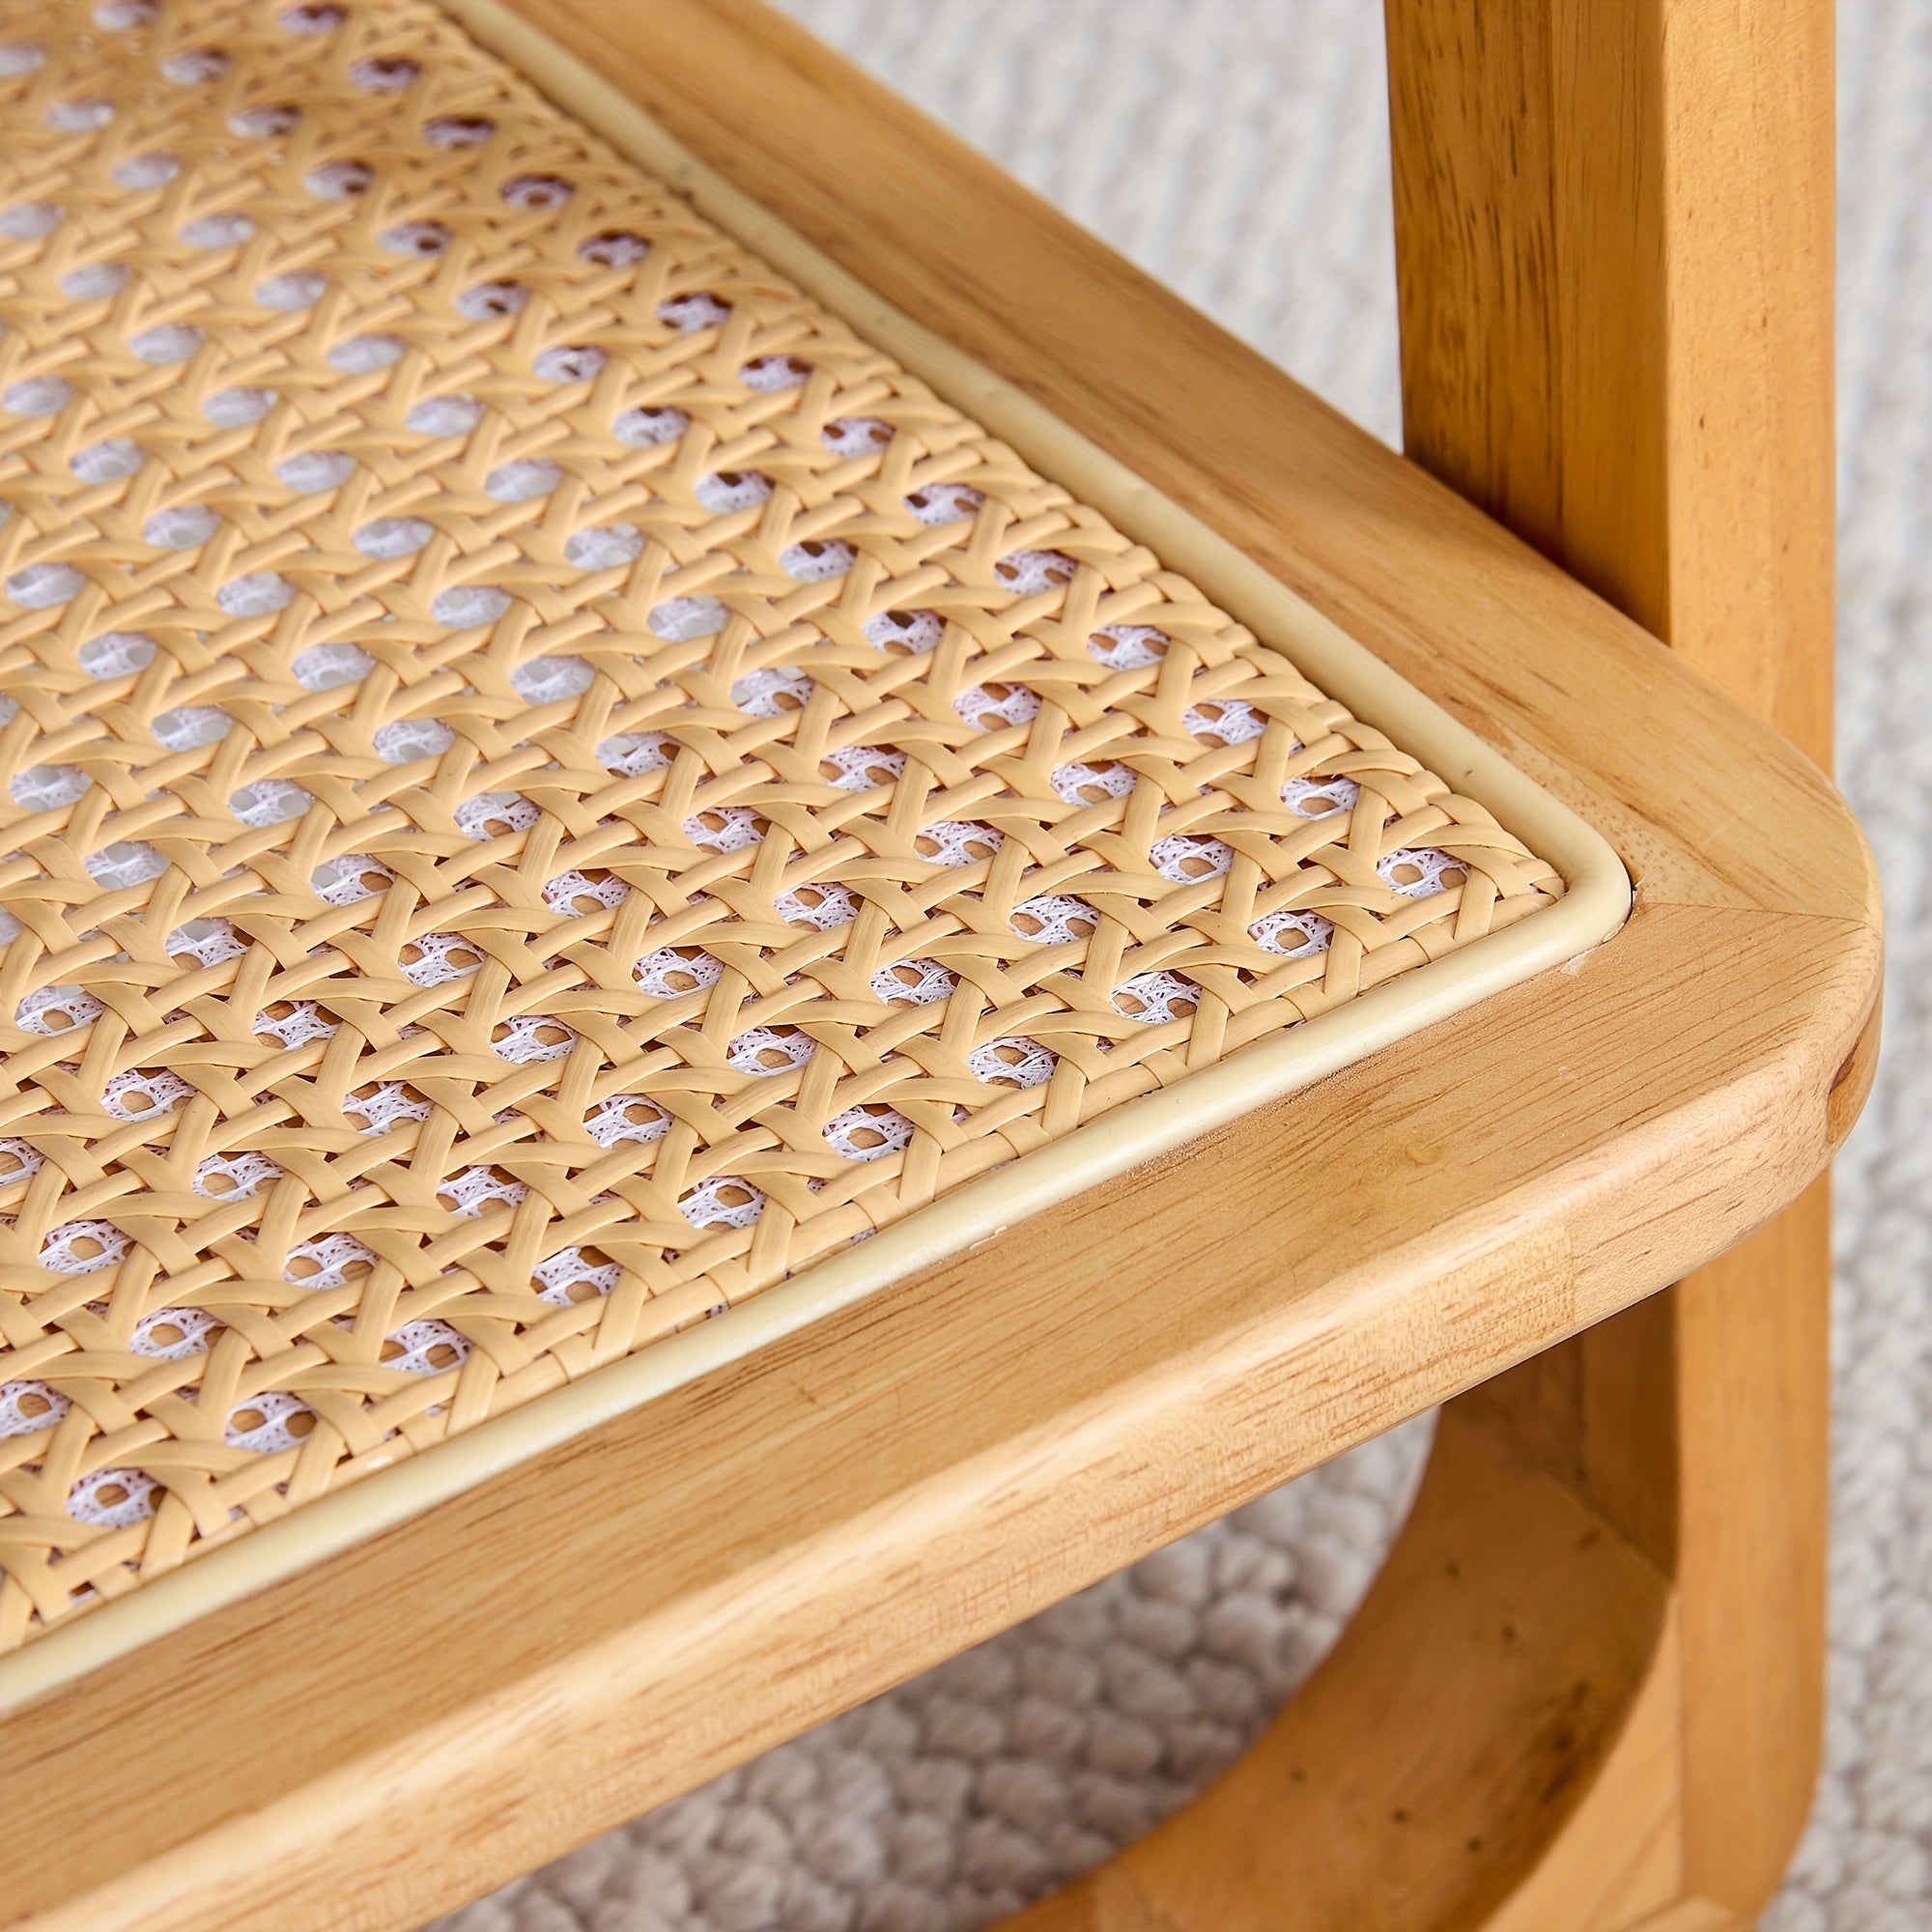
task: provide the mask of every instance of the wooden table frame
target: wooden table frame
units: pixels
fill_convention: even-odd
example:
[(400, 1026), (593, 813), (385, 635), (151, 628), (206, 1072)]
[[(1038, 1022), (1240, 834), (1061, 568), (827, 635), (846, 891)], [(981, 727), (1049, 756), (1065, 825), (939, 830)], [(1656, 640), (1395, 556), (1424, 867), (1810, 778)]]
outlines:
[[(1823, 759), (1830, 713), (1831, 43), (1828, 7), (1678, 0), (1598, 11), (1564, 0), (1486, 1), (1389, 0), (1409, 463), (1392, 455), (807, 37), (747, 0), (521, 0), (527, 13), (820, 247), (1213, 524), (1605, 832), (1638, 884), (1625, 931), (1573, 969), (1548, 975), (240, 1604), (66, 1685), (0, 1726), (0, 1926), (62, 1932), (408, 1928), (1021, 1617), (1398, 1419), (1453, 1396), (1416, 1511), (1361, 1614), (1257, 1751), (1185, 1814), (1029, 1918), (1035, 1932), (1703, 1932), (1748, 1923), (1776, 1882), (1809, 1800), (1820, 1700), (1827, 1277), (1819, 1171), (1863, 1100), (1875, 1044), (1880, 926), (1871, 861), (1840, 799), (1757, 712)], [(1277, 1180), (1345, 1140), (1357, 1172), (1323, 1199), (1285, 1196)], [(1561, 569), (1424, 473), (1426, 466), (1560, 558)]]

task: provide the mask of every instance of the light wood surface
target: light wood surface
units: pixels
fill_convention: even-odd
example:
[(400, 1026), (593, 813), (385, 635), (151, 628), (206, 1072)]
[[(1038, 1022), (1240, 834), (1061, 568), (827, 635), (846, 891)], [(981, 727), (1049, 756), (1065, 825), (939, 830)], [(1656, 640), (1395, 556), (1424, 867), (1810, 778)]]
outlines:
[(1388, 0), (1406, 451), (1683, 653), (1827, 768), (1832, 756), (1833, 511), (1833, 8), (1828, 0), (1740, 7), (1729, 0), (1630, 0), (1610, 14), (1585, 0), (1498, 0), (1476, 13), (1450, 0)]
[[(533, 0), (526, 7), (698, 151), (918, 320), (944, 330), (1228, 534), (1605, 830), (1639, 885), (1631, 923), (1599, 952), (983, 1244), (980, 1248), (51, 1695), (0, 1726), (0, 1924), (65, 1932), (409, 1927), (998, 1629), (1324, 1457), (1636, 1301), (1774, 1213), (1813, 1177), (1849, 1121), (1877, 979), (1877, 908), (1868, 854), (1818, 771), (1641, 631), (791, 27), (742, 0)], [(1294, 1710), (1302, 1745), (1267, 1747), (1324, 1833), (1326, 1925), (1469, 1924), (1539, 1866), (1621, 1739), (1675, 1737), (1671, 1513), (1642, 1435), (1572, 1426), (1605, 1407), (1651, 1422), (1656, 1346), (1580, 1358), (1552, 1393), (1450, 1418), (1417, 1526), (1355, 1629)], [(1589, 1883), (1674, 1911), (1685, 1852), (1657, 1815), (1654, 1780), (1623, 1768), (1649, 1834), (1631, 1857), (1599, 1851)], [(1406, 1643), (1409, 1750), (1356, 1751), (1350, 1702)], [(1055, 1908), (1061, 1924), (1188, 1924), (1170, 1907), (1117, 1871)], [(1282, 1181), (1341, 1141), (1351, 1160), (1319, 1198)], [(1639, 1327), (1675, 1320), (1656, 1301), (1621, 1319)]]
[[(1752, 8), (1649, 0), (1608, 15), (1570, 0), (1512, 0), (1482, 22), (1445, 0), (1393, 0), (1389, 15), (1407, 448), (1414, 458), (1510, 522), (1830, 767), (1833, 652), (1833, 33), (1830, 0)], [(1569, 1350), (1594, 1375), (1653, 1395), (1619, 1415), (1627, 1438), (1652, 1440), (1634, 1504), (1673, 1548), (1683, 1635), (1683, 1824), (1687, 1889), (1751, 1921), (1780, 1875), (1811, 1800), (1822, 1719), (1830, 1273), (1828, 1198), (1822, 1181), (1777, 1222), (1672, 1292), (1666, 1327), (1614, 1326)], [(1643, 1423), (1669, 1403), (1673, 1449)]]
[[(1411, 1521), (1376, 1588), (1323, 1666), (1237, 1770), (1104, 1870), (1022, 1918), (1027, 1932), (1168, 1932), (1178, 1926), (1265, 1932), (1278, 1927), (1417, 1928), (1469, 1922), (1468, 1913), (1496, 1904), (1574, 1806), (1577, 1771), (1604, 1755), (1625, 1722), (1627, 1688), (1670, 1642), (1668, 1591), (1657, 1569), (1568, 1491), (1514, 1458), (1496, 1433), (1447, 1410)], [(1662, 1711), (1648, 1726), (1653, 1781), (1632, 1794), (1652, 1815), (1653, 1831), (1616, 1847), (1605, 1884), (1644, 1883), (1659, 1905), (1669, 1902), (1675, 1864), (1670, 1837), (1674, 1730)], [(1565, 1896), (1563, 1914), (1520, 1919), (1538, 1932), (1592, 1932)]]
[[(1038, 1930), (1482, 1925), (1486, 1932), (1696, 1932), (1753, 1923), (1786, 1862), (1811, 1798), (1821, 1723), (1828, 1372), (1829, 1206), (1822, 1180), (1776, 1221), (1665, 1294), (1550, 1350), (1449, 1407), (1435, 1465), (1403, 1541), (1350, 1638), (1257, 1751), (1203, 1803), (1024, 1923)], [(1639, 5), (1604, 11), (1563, 0), (1507, 0), (1477, 14), (1455, 0), (1389, 0), (1388, 22), (1407, 452), (1593, 585), (1819, 759), (1830, 760), (1832, 632), (1832, 40), (1830, 6)], [(1536, 1729), (1488, 1679), (1486, 1650), (1435, 1614), (1413, 1562), (1451, 1530), (1459, 1560), (1509, 1558), (1504, 1484), (1479, 1481), (1471, 1516), (1465, 1430), (1503, 1445), (1518, 1482), (1549, 1484), (1641, 1555), (1652, 1620), (1640, 1658), (1610, 1649), (1623, 1611), (1612, 1595), (1571, 1574), (1540, 1644), (1547, 1695), (1560, 1692), (1562, 1644), (1595, 1629), (1603, 1647), (1586, 1681), (1610, 1716), (1571, 1729), (1552, 1803), (1537, 1805), (1510, 1781)], [(1331, 1707), (1354, 1717), (1352, 1770), (1400, 1787), (1376, 1754), (1391, 1727), (1426, 1766), (1460, 1768), (1459, 1800), (1425, 1814), (1335, 1816), (1336, 1790), (1281, 1789), (1278, 1764), (1301, 1756)], [(1392, 1725), (1378, 1690), (1421, 1652), (1441, 1688)], [(1839, 1084), (1840, 1112), (1855, 1113), (1876, 1055), (1876, 1014)], [(1564, 1572), (1569, 1552), (1552, 1537), (1534, 1576)]]

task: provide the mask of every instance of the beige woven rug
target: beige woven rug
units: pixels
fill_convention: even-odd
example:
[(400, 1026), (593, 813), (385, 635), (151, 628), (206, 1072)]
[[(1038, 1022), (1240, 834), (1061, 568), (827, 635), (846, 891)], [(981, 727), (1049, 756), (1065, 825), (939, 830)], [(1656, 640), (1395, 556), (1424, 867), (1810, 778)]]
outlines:
[[(959, 1932), (1038, 1894), (1142, 1832), (1230, 1760), (1333, 1638), (1400, 1520), (1427, 1436), (1414, 1427), (1302, 1480), (994, 1642), (442, 1921), (465, 1932)], [(1776, 1932), (1920, 1932), (1932, 1919), (1932, 1200), (1928, 962), (1932, 675), (1932, 7), (1921, 0), (1844, 0), (1842, 778), (1877, 846), (1891, 912), (1888, 1051), (1869, 1111), (1838, 1167), (1841, 1288), (1833, 1730), (1813, 1830), (1769, 1925)], [(1378, 5), (1361, 0), (786, 0), (791, 10), (1376, 431), (1393, 439), (1398, 417)]]

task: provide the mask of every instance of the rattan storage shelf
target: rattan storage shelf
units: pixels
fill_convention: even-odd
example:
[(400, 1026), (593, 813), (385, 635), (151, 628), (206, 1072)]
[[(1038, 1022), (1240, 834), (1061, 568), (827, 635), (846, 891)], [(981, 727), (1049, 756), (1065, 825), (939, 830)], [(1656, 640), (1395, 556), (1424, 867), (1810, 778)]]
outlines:
[(196, 1572), (231, 1590), (884, 1281), (1604, 938), (1629, 904), (1623, 869), (1596, 836), (1297, 600), (1023, 400), (907, 326), (561, 68), (539, 75), (596, 133), (433, 8), (109, 0), (10, 15), (0, 35), (0, 1648), (79, 1662), (156, 1626), (115, 1616)]

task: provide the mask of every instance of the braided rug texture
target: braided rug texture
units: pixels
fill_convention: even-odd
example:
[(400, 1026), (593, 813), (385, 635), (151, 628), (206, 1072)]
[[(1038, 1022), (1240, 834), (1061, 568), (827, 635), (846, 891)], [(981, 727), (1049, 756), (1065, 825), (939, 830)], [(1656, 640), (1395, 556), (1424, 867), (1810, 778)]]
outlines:
[(1479, 808), (1307, 681), (1289, 661), (555, 110), (424, 4), (64, 0), (0, 44), (0, 486), (1, 899), (0, 1080), (0, 1647), (734, 1302), (1083, 1122), (1550, 903), (1561, 881)]
[[(1838, 1273), (1831, 1706), (1826, 1761), (1811, 1827), (1765, 1932), (1922, 1932), (1932, 1917), (1932, 6), (1840, 0), (1840, 777), (1877, 851), (1888, 902), (1887, 1043), (1869, 1108), (1835, 1167)], [(1204, 1664), (1248, 1681), (1252, 1699), (1229, 1728), (1251, 1736), (1340, 1627), (1400, 1520), (1427, 1437), (1412, 1428), (1311, 1475), (990, 1645), (991, 1662), (961, 1660), (452, 1918), (462, 1932), (965, 1931), (1055, 1886), (1066, 1865), (1137, 1835), (1219, 1766), (1196, 1753)], [(1400, 440), (1380, 7), (1351, 0), (783, 0), (801, 18), (1381, 436)], [(1064, 1715), (1048, 1725), (1016, 1716), (1040, 1680)], [(1176, 1577), (1205, 1594), (1184, 1619), (1170, 1611)]]

